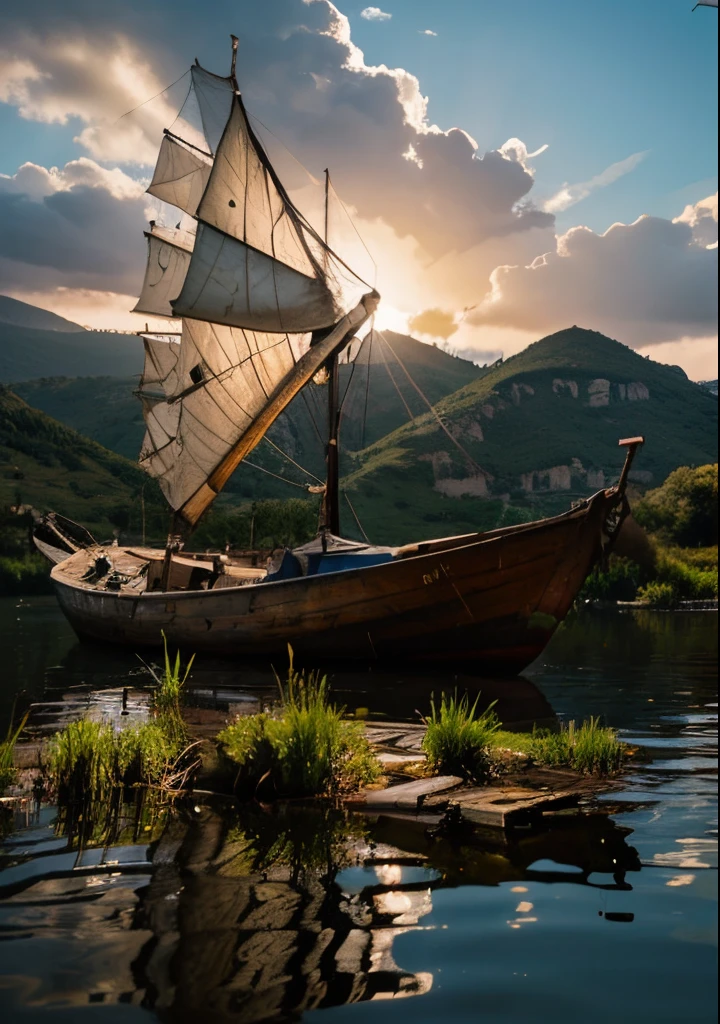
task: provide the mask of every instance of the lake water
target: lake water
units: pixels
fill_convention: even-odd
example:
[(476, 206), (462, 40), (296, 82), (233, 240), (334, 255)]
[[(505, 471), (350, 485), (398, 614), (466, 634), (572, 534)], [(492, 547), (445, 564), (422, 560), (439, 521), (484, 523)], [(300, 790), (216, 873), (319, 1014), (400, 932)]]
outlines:
[[(434, 689), (451, 683), (499, 700), (500, 715), (511, 724), (599, 715), (644, 752), (619, 790), (604, 796), (613, 813), (550, 817), (538, 832), (433, 837), (424, 822), (412, 826), (392, 818), (362, 819), (308, 811), (240, 811), (208, 798), (179, 809), (156, 844), (129, 845), (126, 837), (110, 850), (68, 851), (66, 840), (54, 836), (49, 809), (35, 826), (9, 837), (0, 878), (0, 1001), (6, 1021), (218, 1021), (401, 1022), (408, 1013), (417, 1022), (671, 1022), (716, 1020), (717, 883), (717, 618), (711, 613), (587, 612), (567, 623), (523, 680), (510, 682), (408, 677), (372, 672), (335, 675), (335, 687), (348, 708), (367, 708), (369, 716), (416, 719)], [(0, 716), (6, 720), (19, 690), (18, 704), (142, 681), (142, 668), (132, 654), (90, 651), (79, 646), (51, 599), (0, 600), (0, 634), (4, 664)], [(272, 692), (272, 681), (259, 667), (207, 662), (193, 673), (203, 703), (220, 703), (234, 695), (259, 704)]]

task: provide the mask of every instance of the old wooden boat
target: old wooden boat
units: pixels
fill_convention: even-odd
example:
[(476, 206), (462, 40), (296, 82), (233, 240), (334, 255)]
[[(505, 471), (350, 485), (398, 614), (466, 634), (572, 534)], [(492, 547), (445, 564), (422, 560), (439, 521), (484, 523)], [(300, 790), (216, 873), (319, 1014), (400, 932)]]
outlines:
[[(589, 572), (611, 546), (627, 510), (625, 487), (630, 463), (641, 438), (630, 439), (620, 481), (554, 518), (502, 529), (386, 548), (347, 540), (340, 536), (338, 474), (338, 357), (372, 315), (379, 298), (327, 244), (329, 181), (326, 174), (324, 235), (315, 230), (290, 199), (249, 122), (235, 79), (234, 52), (232, 73), (225, 79), (193, 66), (191, 100), (164, 137), (149, 193), (169, 208), (172, 228), (153, 221), (148, 234), (148, 267), (137, 311), (182, 320), (181, 335), (144, 333), (145, 367), (139, 391), (148, 428), (139, 463), (159, 481), (175, 517), (166, 549), (99, 545), (55, 520), (37, 540), (56, 564), (51, 573), (61, 608), (80, 637), (141, 647), (159, 644), (162, 632), (173, 645), (225, 654), (282, 655), (290, 642), (300, 657), (344, 659), (454, 660), (472, 662), (477, 670), (518, 672), (538, 655), (568, 611)], [(328, 387), (327, 472), (318, 537), (311, 543), (267, 561), (260, 553), (198, 555), (184, 551), (184, 541), (230, 477), (293, 398), (320, 373)]]

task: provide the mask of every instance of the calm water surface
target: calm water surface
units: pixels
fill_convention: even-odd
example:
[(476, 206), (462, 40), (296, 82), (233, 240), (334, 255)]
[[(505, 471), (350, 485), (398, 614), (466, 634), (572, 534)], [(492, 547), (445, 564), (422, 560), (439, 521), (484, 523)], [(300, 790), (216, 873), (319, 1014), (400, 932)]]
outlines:
[[(50, 810), (38, 826), (10, 837), (0, 878), (0, 999), (6, 1020), (231, 1021), (400, 1022), (410, 1013), (415, 1021), (698, 1022), (716, 1020), (717, 878), (717, 619), (712, 613), (589, 613), (567, 624), (523, 679), (509, 684), (460, 678), (457, 685), (502, 698), (499, 708), (508, 723), (599, 715), (645, 752), (619, 791), (606, 795), (612, 814), (551, 818), (538, 833), (430, 838), (424, 825), (408, 826), (394, 819), (352, 820), (309, 813), (239, 812), (211, 801), (181, 809), (156, 843), (68, 853), (67, 842), (53, 835)], [(0, 715), (6, 720), (19, 690), (19, 705), (138, 682), (139, 662), (131, 655), (81, 649), (50, 599), (0, 600), (0, 634), (4, 665)], [(416, 721), (415, 708), (426, 710), (430, 692), (453, 678), (419, 679), (376, 673), (335, 676), (335, 686), (346, 706)], [(233, 694), (256, 704), (272, 691), (266, 673), (246, 666), (208, 662), (193, 674), (203, 702), (221, 702)]]

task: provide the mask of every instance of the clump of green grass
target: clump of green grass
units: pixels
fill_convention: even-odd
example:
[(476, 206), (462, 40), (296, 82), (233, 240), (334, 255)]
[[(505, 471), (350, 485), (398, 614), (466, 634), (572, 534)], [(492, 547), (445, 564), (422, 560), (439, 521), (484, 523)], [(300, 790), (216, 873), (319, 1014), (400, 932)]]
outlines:
[(155, 681), (156, 687), (153, 697), (153, 708), (157, 720), (167, 734), (179, 745), (187, 740), (187, 733), (182, 714), (182, 706), (184, 702), (187, 681), (194, 661), (194, 655), (190, 658), (183, 672), (180, 651), (178, 650), (173, 661), (169, 653), (167, 639), (163, 630), (164, 660), (161, 672), (156, 671), (153, 666), (143, 663)]
[(290, 663), (285, 684), (276, 675), (280, 692), (279, 710), (241, 718), (218, 735), (227, 756), (239, 766), (237, 781), (240, 789), (253, 793), (261, 783), (267, 783), (266, 790), (273, 786), (278, 796), (299, 797), (326, 795), (355, 790), (378, 779), (382, 770), (365, 736), (363, 725), (343, 719), (343, 710), (330, 703), (327, 678), (314, 671), (307, 675), (294, 667), (292, 650), (289, 649)]
[(467, 694), (458, 700), (457, 694), (450, 696), (442, 693), (439, 709), (433, 697), (431, 701), (431, 714), (426, 721), (427, 729), (423, 742), (429, 765), (433, 770), (447, 774), (457, 775), (477, 781), (486, 781), (493, 773), (493, 759), (490, 752), (494, 732), (498, 730), (500, 723), (494, 709), (495, 702), (481, 714), (477, 714), (478, 697), (471, 707)]
[(140, 785), (161, 785), (181, 752), (178, 743), (158, 721), (150, 721), (117, 732), (107, 723), (81, 719), (70, 723), (57, 733), (51, 742), (48, 766), (49, 773), (57, 785), (60, 797), (86, 794), (93, 799), (102, 799), (113, 788)]
[(6, 789), (13, 781), (16, 774), (16, 770), (14, 766), (14, 752), (17, 741), (24, 727), (27, 720), (27, 714), (22, 720), (17, 728), (13, 730), (12, 723), (9, 725), (6, 739), (0, 743), (0, 796), (4, 795)]
[(77, 837), (83, 842), (100, 841), (116, 828), (121, 808), (132, 801), (136, 806), (136, 824), (143, 818), (148, 802), (144, 794), (151, 789), (159, 798), (150, 801), (155, 811), (183, 785), (193, 766), (187, 755), (189, 750), (156, 719), (116, 732), (109, 723), (82, 719), (70, 723), (57, 733), (51, 742), (47, 767), (48, 774), (57, 791), (58, 831)]
[(526, 749), (531, 758), (539, 763), (557, 767), (568, 767), (586, 774), (608, 775), (619, 770), (628, 750), (627, 745), (618, 740), (614, 729), (601, 726), (599, 718), (591, 717), (578, 727), (574, 721), (562, 725), (558, 732), (539, 730), (533, 733)]

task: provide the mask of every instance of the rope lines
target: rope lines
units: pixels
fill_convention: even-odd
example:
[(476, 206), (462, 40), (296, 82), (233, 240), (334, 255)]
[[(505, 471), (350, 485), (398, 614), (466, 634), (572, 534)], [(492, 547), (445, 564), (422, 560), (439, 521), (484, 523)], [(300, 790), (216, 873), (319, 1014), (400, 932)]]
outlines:
[(191, 69), (187, 69), (181, 76), (168, 86), (149, 98), (143, 101), (135, 107), (121, 115), (116, 120), (113, 124), (116, 124), (124, 118), (135, 112), (148, 103), (167, 92), (185, 78), (189, 74)]
[(484, 472), (467, 451), (453, 435), (447, 427), (435, 408), (414, 380), (405, 366), (402, 360), (394, 350), (382, 331), (378, 331), (379, 335), (388, 347), (395, 358), (403, 370), (410, 383), (425, 403), (440, 427), (450, 440), (458, 449), (475, 469), (480, 472)]

